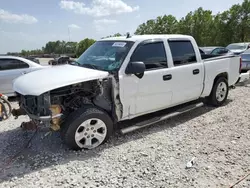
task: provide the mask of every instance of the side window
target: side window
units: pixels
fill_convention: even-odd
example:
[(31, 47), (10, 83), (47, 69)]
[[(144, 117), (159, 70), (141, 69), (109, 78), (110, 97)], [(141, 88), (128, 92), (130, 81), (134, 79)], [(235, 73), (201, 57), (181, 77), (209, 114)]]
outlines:
[(169, 44), (173, 59), (173, 62), (175, 66), (185, 65), (186, 64), (193, 63), (197, 62), (196, 56), (192, 43), (189, 41), (169, 41)]
[(0, 59), (0, 71), (5, 70), (11, 70), (16, 69), (27, 68), (30, 66), (26, 63), (15, 59)]
[(145, 66), (146, 66), (146, 70), (152, 70), (156, 69), (167, 68), (167, 59), (165, 50), (163, 42), (156, 42), (152, 43), (148, 43), (138, 47), (135, 51), (131, 57), (130, 61), (133, 62), (137, 61), (144, 62)]
[(26, 63), (22, 61), (16, 60), (19, 61), (19, 67), (20, 69), (25, 68), (29, 68), (29, 65)]
[(214, 55), (221, 54), (222, 50), (223, 49), (216, 48), (218, 49), (215, 49), (210, 53)]

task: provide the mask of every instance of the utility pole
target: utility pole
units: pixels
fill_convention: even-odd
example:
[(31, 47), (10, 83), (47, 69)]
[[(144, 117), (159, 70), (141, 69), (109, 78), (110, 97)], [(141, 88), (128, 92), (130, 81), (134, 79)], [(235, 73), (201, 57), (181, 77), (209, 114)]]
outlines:
[(68, 25), (68, 31), (69, 41), (70, 43), (70, 29)]

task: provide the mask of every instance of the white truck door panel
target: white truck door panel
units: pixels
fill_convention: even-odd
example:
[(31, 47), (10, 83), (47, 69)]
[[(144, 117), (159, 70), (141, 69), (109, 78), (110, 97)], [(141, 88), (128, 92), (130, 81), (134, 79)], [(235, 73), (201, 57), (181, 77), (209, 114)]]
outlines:
[(160, 69), (160, 70), (151, 71), (145, 72), (145, 73), (142, 79), (138, 80), (138, 90), (135, 102), (136, 102), (136, 104), (135, 108), (136, 114), (140, 114), (142, 113), (149, 112), (165, 108), (171, 105), (172, 96), (171, 85), (172, 84), (171, 80), (163, 80), (164, 76), (167, 77), (168, 73), (167, 72), (169, 71), (165, 71)]
[(134, 116), (154, 111), (165, 108), (171, 105), (172, 95), (173, 95), (172, 90), (172, 81), (167, 77), (169, 74), (169, 69), (161, 70), (149, 71), (145, 72), (143, 78), (140, 79), (134, 75), (126, 75), (119, 78), (120, 88), (126, 88), (120, 94), (120, 98), (123, 105), (123, 113), (125, 117), (129, 115)]
[(171, 68), (172, 80), (173, 85), (172, 86), (173, 92), (174, 92), (172, 100), (173, 104), (177, 104), (194, 100), (199, 98), (202, 92), (203, 86), (204, 69), (202, 63), (192, 63), (194, 64), (190, 64)]
[(170, 68), (172, 76), (172, 80), (173, 86), (172, 84), (173, 96), (172, 101), (173, 105), (176, 105), (190, 101), (198, 99), (201, 95), (203, 89), (204, 71), (204, 66), (203, 62), (199, 57), (191, 41), (187, 40), (175, 40), (171, 41), (168, 41), (169, 46), (173, 62), (173, 67)]
[(165, 48), (163, 41), (154, 40), (154, 41), (149, 40), (141, 43), (137, 46), (130, 59), (130, 62), (135, 62), (137, 61), (144, 62), (146, 69), (142, 78), (141, 79), (134, 75), (121, 75), (119, 78), (120, 88), (123, 88), (121, 95), (121, 101), (123, 105), (124, 113), (123, 111), (124, 117), (128, 116), (132, 117), (156, 111), (164, 108), (171, 105), (172, 96), (171, 85), (171, 78), (170, 81), (167, 77), (168, 73), (168, 68), (167, 59), (166, 55)]

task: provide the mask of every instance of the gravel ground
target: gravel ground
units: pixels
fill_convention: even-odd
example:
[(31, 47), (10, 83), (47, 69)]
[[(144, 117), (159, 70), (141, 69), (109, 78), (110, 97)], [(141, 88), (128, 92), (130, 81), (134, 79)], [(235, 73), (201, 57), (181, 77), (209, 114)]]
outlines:
[[(42, 138), (46, 131), (37, 133), (28, 148), (12, 163), (0, 173), (0, 187), (26, 187), (104, 187), (173, 187), (184, 188), (193, 187), (198, 188), (213, 187), (227, 188), (249, 172), (250, 168), (250, 128), (249, 121), (250, 113), (249, 87), (239, 87), (230, 91), (228, 103), (221, 108), (202, 107), (180, 116), (126, 135), (115, 134), (107, 143), (94, 150), (77, 152), (69, 151), (61, 142), (59, 135), (55, 133), (50, 136)], [(21, 122), (27, 120), (27, 116), (16, 120), (12, 119), (0, 123), (0, 168), (4, 165), (10, 157), (20, 150), (32, 135), (32, 132), (23, 132), (19, 127)], [(250, 187), (250, 177), (234, 187)], [(187, 169), (185, 164), (195, 156), (193, 168)]]

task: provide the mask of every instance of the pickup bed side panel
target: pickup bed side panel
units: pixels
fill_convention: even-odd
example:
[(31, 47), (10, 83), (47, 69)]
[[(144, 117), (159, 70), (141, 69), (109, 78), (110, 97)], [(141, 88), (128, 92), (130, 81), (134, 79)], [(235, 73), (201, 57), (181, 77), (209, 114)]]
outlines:
[(229, 81), (228, 79), (229, 86), (234, 85), (236, 83), (240, 76), (240, 56), (235, 56), (237, 57), (230, 58), (230, 68)]
[(240, 75), (239, 76), (240, 57), (236, 56), (237, 57), (231, 57), (233, 56), (229, 57), (225, 57), (216, 59), (209, 59), (204, 61), (205, 71), (204, 89), (202, 94), (201, 97), (205, 97), (210, 95), (214, 82), (215, 78), (220, 74), (222, 73), (226, 73), (228, 78), (228, 82), (229, 86), (234, 85), (238, 79)]

